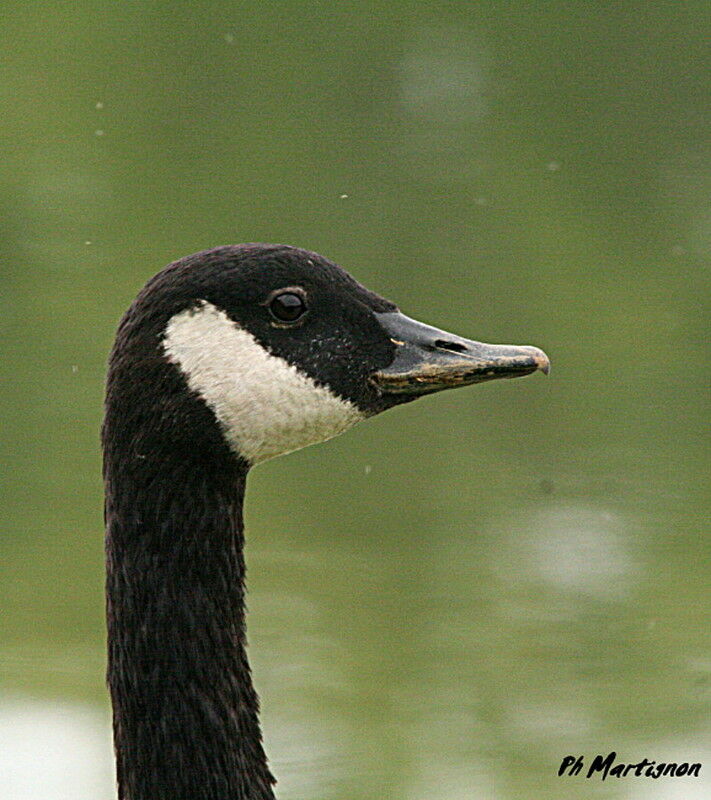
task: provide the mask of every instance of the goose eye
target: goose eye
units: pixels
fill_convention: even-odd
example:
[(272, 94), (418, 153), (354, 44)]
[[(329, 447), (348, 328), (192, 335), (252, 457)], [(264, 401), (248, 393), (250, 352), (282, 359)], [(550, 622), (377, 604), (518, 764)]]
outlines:
[(289, 323), (295, 322), (302, 317), (307, 310), (306, 302), (304, 297), (294, 292), (286, 291), (280, 293), (273, 297), (269, 304), (269, 309), (273, 317), (280, 322)]

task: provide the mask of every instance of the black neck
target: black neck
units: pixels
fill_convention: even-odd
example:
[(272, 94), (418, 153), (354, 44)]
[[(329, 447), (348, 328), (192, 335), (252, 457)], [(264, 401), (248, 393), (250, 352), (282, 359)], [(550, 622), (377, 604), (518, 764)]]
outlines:
[(114, 712), (114, 732), (120, 800), (273, 800), (272, 779), (266, 763), (258, 720), (258, 699), (254, 689), (245, 650), (244, 572), (242, 507), (247, 470), (234, 458), (152, 465), (140, 454), (119, 463), (108, 454), (106, 473), (107, 557), (108, 677)]

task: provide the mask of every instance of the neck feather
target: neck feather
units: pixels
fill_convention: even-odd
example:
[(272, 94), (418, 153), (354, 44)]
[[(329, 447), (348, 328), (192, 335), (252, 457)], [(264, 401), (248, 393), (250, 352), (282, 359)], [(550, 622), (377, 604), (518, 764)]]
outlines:
[(114, 710), (114, 732), (120, 800), (273, 800), (272, 779), (265, 759), (258, 719), (258, 699), (253, 686), (245, 649), (244, 575), (242, 507), (247, 470), (234, 459), (212, 460), (199, 464), (151, 465), (145, 461), (133, 466), (114, 464), (109, 456), (106, 472), (107, 561), (108, 679)]

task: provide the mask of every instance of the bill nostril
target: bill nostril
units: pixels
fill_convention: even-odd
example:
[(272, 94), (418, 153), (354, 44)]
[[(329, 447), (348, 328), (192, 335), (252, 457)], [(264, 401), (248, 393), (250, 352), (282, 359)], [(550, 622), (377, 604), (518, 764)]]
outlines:
[(456, 342), (452, 341), (440, 340), (435, 340), (434, 345), (437, 349), (441, 349), (448, 350), (454, 352), (461, 353), (467, 351), (466, 345)]

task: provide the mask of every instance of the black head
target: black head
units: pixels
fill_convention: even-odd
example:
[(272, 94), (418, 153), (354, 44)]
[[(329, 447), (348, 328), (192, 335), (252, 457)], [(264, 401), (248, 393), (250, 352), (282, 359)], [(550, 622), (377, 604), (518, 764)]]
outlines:
[[(283, 245), (246, 244), (203, 251), (173, 263), (149, 281), (123, 319), (112, 358), (108, 413), (114, 396), (120, 396), (121, 376), (134, 387), (133, 402), (140, 404), (151, 417), (162, 414), (189, 427), (181, 397), (211, 409), (229, 446), (251, 464), (337, 434), (358, 420), (430, 392), (499, 377), (510, 377), (548, 368), (547, 357), (538, 349), (482, 345), (405, 318), (394, 304), (363, 287), (339, 266), (315, 253)], [(183, 427), (177, 437), (190, 439), (190, 429)]]

